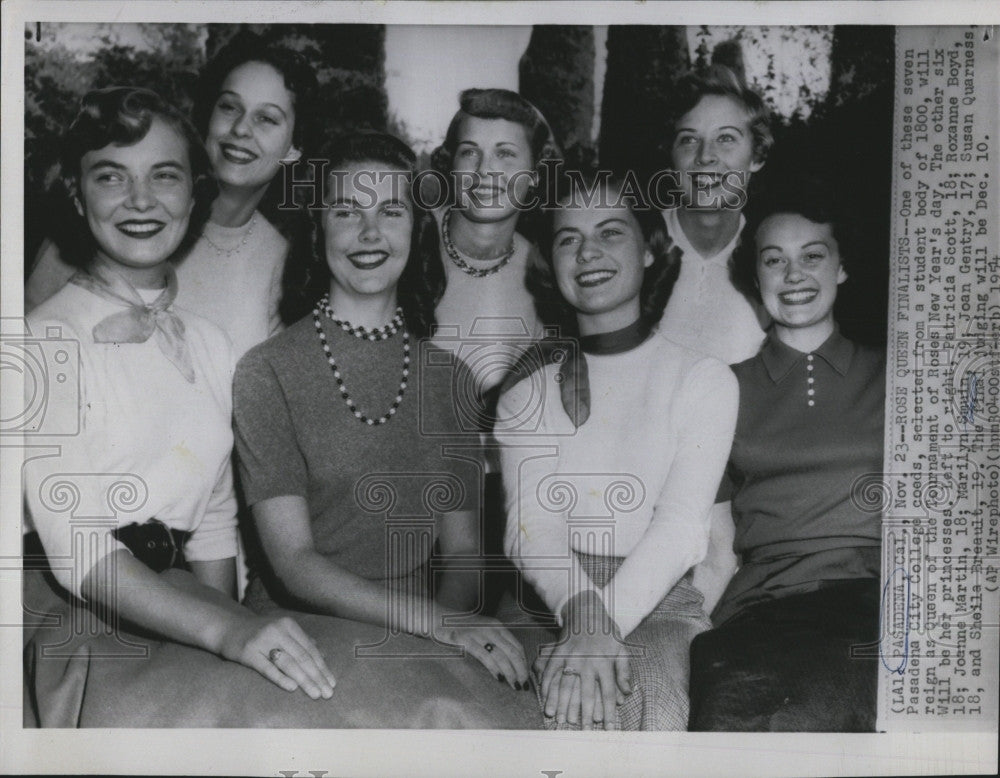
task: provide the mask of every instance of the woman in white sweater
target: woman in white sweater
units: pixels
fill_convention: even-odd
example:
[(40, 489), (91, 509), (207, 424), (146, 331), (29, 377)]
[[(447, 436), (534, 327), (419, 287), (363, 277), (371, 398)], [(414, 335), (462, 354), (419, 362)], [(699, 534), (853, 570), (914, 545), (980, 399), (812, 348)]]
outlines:
[[(550, 240), (542, 245), (548, 261), (532, 273), (531, 285), (539, 300), (551, 300), (554, 286), (562, 296), (562, 310), (549, 310), (544, 317), (578, 338), (543, 343), (508, 378), (501, 396), (496, 435), (503, 445), (502, 464), (507, 506), (506, 551), (554, 615), (560, 630), (557, 642), (541, 648), (536, 664), (539, 696), (549, 725), (637, 729), (686, 729), (688, 646), (693, 636), (710, 626), (699, 593), (690, 583), (690, 570), (706, 553), (709, 533), (707, 514), (718, 487), (732, 439), (737, 405), (736, 379), (723, 363), (677, 346), (654, 332), (677, 272), (662, 250), (665, 235), (656, 214), (631, 210), (616, 184), (607, 184), (606, 197), (587, 207), (567, 198), (554, 213)], [(538, 626), (526, 638), (529, 648), (543, 638)]]

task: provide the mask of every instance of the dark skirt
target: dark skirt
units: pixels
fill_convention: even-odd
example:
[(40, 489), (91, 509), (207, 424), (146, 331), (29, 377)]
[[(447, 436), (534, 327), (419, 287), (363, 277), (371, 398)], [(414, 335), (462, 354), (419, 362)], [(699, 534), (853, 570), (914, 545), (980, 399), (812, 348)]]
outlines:
[(698, 635), (691, 647), (691, 731), (872, 732), (875, 727), (878, 666), (877, 651), (871, 650), (878, 640), (879, 582), (875, 578), (831, 582), (813, 592), (788, 596), (747, 607), (720, 627)]

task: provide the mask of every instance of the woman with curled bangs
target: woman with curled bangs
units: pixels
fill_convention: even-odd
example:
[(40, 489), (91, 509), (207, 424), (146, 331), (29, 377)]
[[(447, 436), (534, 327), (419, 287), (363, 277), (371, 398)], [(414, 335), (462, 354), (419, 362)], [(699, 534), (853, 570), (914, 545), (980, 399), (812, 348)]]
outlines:
[(735, 380), (723, 363), (673, 344), (655, 331), (678, 270), (666, 251), (660, 214), (636, 210), (622, 194), (620, 182), (601, 182), (594, 202), (565, 197), (551, 213), (551, 237), (544, 243), (546, 259), (529, 277), (545, 320), (577, 334), (578, 349), (571, 343), (542, 341), (534, 353), (520, 362), (502, 388), (494, 434), (500, 442), (507, 513), (504, 549), (555, 619), (558, 639), (538, 649), (545, 634), (535, 622), (524, 634), (529, 659), (534, 660), (539, 699), (548, 727), (679, 730), (687, 727), (688, 647), (693, 636), (710, 626), (700, 593), (691, 583), (691, 568), (703, 558), (708, 544), (708, 514), (731, 442), (737, 402)]
[(512, 365), (528, 340), (540, 337), (542, 330), (523, 280), (536, 252), (534, 245), (546, 161), (562, 159), (550, 126), (538, 109), (517, 93), (503, 89), (467, 89), (459, 95), (459, 109), (450, 123), (443, 144), (432, 154), (432, 166), (449, 185), (447, 205), (435, 211), (442, 233), (442, 255), (447, 279), (446, 290), (437, 307), (436, 315), (442, 336), (435, 342), (463, 357), (470, 353), (463, 347), (469, 339), (497, 341), (486, 353), (479, 342), (469, 364), (473, 372), (474, 388), (483, 398), (483, 420), (491, 418), (496, 390), (506, 368)]
[[(252, 32), (239, 32), (204, 68), (196, 88), (194, 116), (219, 187), (209, 217), (189, 247), (175, 258), (179, 283), (179, 304), (218, 324), (230, 337), (240, 355), (281, 328), (280, 302), (281, 282), (290, 241), (299, 224), (277, 209), (283, 198), (282, 163), (296, 161), (311, 142), (313, 121), (308, 109), (315, 103), (316, 79), (311, 67), (301, 54), (270, 43)], [(33, 308), (60, 288), (72, 273), (72, 266), (62, 258), (75, 250), (58, 233), (42, 246), (26, 285), (26, 311)]]
[(745, 224), (743, 212), (754, 176), (764, 167), (773, 138), (770, 128), (770, 112), (762, 97), (747, 85), (742, 76), (722, 65), (716, 65), (687, 74), (678, 84), (673, 117), (666, 130), (671, 168), (681, 176), (682, 202), (663, 211), (664, 222), (681, 265), (677, 285), (659, 328), (673, 341), (731, 364), (753, 356), (763, 341), (767, 315), (759, 303), (741, 294), (732, 281), (732, 255)]
[[(433, 218), (410, 196), (417, 158), (397, 137), (375, 132), (357, 132), (331, 140), (327, 149), (326, 207), (314, 214), (314, 257), (299, 297), (316, 292), (311, 313), (242, 358), (233, 388), (236, 440), (243, 491), (252, 512), (269, 567), (249, 586), (247, 602), (262, 613), (285, 606), (333, 617), (345, 643), (367, 628), (389, 629), (403, 643), (396, 656), (425, 654), (429, 640), (461, 647), (506, 687), (526, 690), (528, 677), (522, 649), (505, 628), (492, 619), (471, 614), (478, 598), (478, 573), (450, 565), (453, 558), (479, 556), (479, 468), (473, 458), (448, 455), (443, 444), (449, 440), (477, 449), (460, 427), (452, 407), (453, 387), (462, 363), (436, 358), (417, 342), (431, 332), (443, 277)], [(429, 663), (401, 685), (414, 701), (450, 688), (449, 673), (464, 673), (473, 688), (488, 677), (466, 663)], [(400, 557), (393, 521), (372, 504), (382, 494), (403, 514), (428, 517), (421, 538)], [(464, 614), (461, 624), (447, 624), (445, 617)], [(439, 496), (443, 487), (453, 497), (443, 506)]]
[[(44, 555), (58, 584), (107, 619), (221, 656), (253, 669), (287, 691), (301, 689), (314, 699), (331, 697), (334, 680), (315, 644), (291, 618), (259, 617), (236, 603), (236, 505), (230, 465), (232, 349), (224, 333), (211, 323), (174, 304), (178, 287), (172, 261), (195, 237), (215, 192), (202, 144), (184, 116), (148, 89), (112, 88), (89, 92), (64, 138), (62, 169), (68, 192), (67, 235), (74, 238), (71, 258), (78, 268), (67, 284), (26, 318), (32, 332), (55, 333), (78, 346), (78, 359), (56, 360), (67, 387), (80, 391), (55, 395), (49, 413), (79, 415), (79, 434), (54, 438), (59, 455), (30, 460), (24, 470), (25, 497), (35, 534), (25, 538), (28, 554)], [(100, 641), (141, 640), (118, 632), (115, 625), (68, 665), (35, 646), (32, 674), (40, 719), (49, 726), (59, 721), (60, 701), (43, 693), (54, 674), (72, 679), (86, 667), (89, 704), (72, 723), (79, 725), (119, 690), (103, 675), (109, 667), (87, 664), (115, 648)], [(26, 595), (38, 612), (81, 607), (31, 576)], [(95, 526), (92, 537), (80, 537), (72, 514), (103, 515), (114, 510), (114, 526)], [(174, 649), (162, 642), (148, 645), (154, 665)], [(77, 505), (71, 509), (57, 496), (71, 490)], [(59, 562), (73, 558), (75, 570)]]

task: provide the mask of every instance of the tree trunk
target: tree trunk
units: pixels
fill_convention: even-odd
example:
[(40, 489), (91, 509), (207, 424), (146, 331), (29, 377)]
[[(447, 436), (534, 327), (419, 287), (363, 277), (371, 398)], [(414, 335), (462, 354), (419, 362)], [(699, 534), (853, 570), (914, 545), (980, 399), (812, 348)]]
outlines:
[(579, 164), (591, 148), (594, 113), (594, 86), (593, 75), (595, 56), (594, 32), (592, 26), (546, 25), (535, 25), (529, 44), (519, 63), (519, 92), (537, 107), (547, 119), (570, 164)]
[(689, 69), (690, 62), (686, 28), (682, 26), (611, 26), (609, 30), (607, 45), (608, 54), (601, 119), (600, 158), (602, 168), (609, 168), (620, 174), (630, 169), (644, 177), (668, 162), (670, 156), (665, 151), (667, 125), (677, 79)]

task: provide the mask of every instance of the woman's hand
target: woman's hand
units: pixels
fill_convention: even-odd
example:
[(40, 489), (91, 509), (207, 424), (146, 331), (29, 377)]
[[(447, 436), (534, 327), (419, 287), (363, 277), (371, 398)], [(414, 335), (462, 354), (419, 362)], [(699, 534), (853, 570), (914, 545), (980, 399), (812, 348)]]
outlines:
[(222, 635), (219, 653), (224, 657), (256, 670), (275, 684), (290, 692), (300, 688), (313, 699), (332, 697), (335, 679), (315, 644), (293, 618), (258, 616), (247, 610), (244, 615), (234, 615)]
[(516, 690), (529, 690), (529, 679), (528, 668), (523, 648), (506, 627), (495, 619), (483, 616), (471, 618), (463, 618), (461, 625), (439, 627), (434, 634), (434, 638), (441, 642), (460, 646), (470, 655), (480, 662), (498, 681), (507, 683)]
[(602, 600), (593, 592), (584, 592), (570, 600), (564, 611), (564, 629), (558, 643), (543, 646), (534, 669), (541, 675), (541, 694), (545, 715), (561, 723), (578, 724), (587, 731), (597, 725), (607, 729), (617, 728), (617, 707), (631, 691), (629, 659), (614, 623), (605, 610)]

